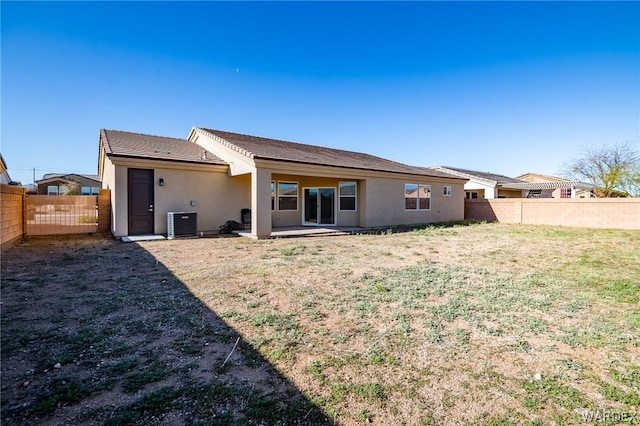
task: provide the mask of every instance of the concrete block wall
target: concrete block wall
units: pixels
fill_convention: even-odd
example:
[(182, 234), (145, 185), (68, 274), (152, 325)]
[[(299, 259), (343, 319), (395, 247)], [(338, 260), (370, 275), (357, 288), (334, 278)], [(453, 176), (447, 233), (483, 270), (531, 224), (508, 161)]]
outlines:
[(24, 210), (26, 189), (21, 187), (12, 186), (4, 184), (0, 184), (0, 246), (3, 250), (23, 238), (25, 223)]
[(602, 198), (598, 199), (487, 199), (465, 200), (465, 219), (492, 222), (531, 224), (594, 228), (631, 229), (640, 229), (640, 198)]

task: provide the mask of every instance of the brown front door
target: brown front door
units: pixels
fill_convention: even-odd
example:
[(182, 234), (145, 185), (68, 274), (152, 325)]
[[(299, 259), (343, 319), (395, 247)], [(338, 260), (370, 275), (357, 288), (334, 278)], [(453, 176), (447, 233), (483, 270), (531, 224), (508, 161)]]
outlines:
[(128, 170), (128, 235), (154, 234), (154, 171), (151, 169), (129, 169)]

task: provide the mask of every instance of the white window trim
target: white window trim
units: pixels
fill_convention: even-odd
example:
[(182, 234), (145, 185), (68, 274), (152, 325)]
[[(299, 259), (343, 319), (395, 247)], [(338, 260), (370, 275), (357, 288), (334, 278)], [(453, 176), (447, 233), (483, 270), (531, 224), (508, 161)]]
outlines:
[[(353, 181), (342, 181), (338, 183), (337, 193), (338, 191), (338, 211), (353, 212), (359, 211), (358, 210), (357, 201), (358, 187), (357, 182)], [(346, 196), (341, 195), (340, 190), (341, 189), (340, 184), (344, 184), (342, 183), (351, 183), (355, 185), (355, 191), (354, 195), (344, 195)], [(350, 209), (344, 210), (340, 208), (341, 204), (341, 198), (344, 198), (354, 198), (354, 208), (355, 209), (351, 210)]]
[[(432, 191), (432, 188), (430, 184), (424, 184), (414, 183), (408, 182), (410, 183), (405, 183), (404, 190), (404, 199), (405, 211), (430, 211), (432, 206), (432, 199), (431, 195)], [(406, 209), (406, 185), (418, 185), (418, 190), (416, 196), (416, 200), (417, 204), (415, 209)], [(422, 197), (429, 200), (429, 208), (425, 209), (420, 208), (420, 187), (428, 187), (428, 191), (429, 197)]]
[[(278, 181), (277, 184), (276, 208), (279, 211), (287, 212), (300, 211), (300, 189), (299, 182), (293, 181)], [(289, 198), (296, 198), (296, 209), (283, 209), (285, 210), (280, 209), (279, 203), (280, 197)], [(282, 184), (296, 184), (296, 196), (290, 195), (281, 195), (279, 185)]]
[(452, 191), (452, 187), (448, 185), (444, 185), (446, 186), (443, 186), (443, 196), (451, 196)]

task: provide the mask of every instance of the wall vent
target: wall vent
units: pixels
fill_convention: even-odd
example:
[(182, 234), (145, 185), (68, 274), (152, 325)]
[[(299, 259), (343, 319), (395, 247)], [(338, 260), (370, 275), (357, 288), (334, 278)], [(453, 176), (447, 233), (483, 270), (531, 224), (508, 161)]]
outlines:
[(167, 227), (168, 231), (167, 235), (168, 239), (185, 238), (197, 238), (197, 212), (169, 212), (167, 217), (168, 225)]

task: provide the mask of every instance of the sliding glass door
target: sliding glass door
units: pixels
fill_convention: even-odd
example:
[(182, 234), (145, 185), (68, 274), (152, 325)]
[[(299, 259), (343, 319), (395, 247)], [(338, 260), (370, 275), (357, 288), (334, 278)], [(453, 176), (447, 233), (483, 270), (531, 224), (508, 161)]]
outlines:
[(335, 225), (336, 195), (336, 188), (304, 188), (304, 202), (303, 225)]

